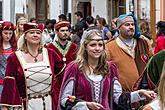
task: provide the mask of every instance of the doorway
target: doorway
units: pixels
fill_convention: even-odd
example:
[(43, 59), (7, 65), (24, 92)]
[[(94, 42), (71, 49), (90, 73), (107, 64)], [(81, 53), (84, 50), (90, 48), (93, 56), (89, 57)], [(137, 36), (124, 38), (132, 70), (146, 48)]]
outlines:
[(36, 3), (36, 17), (39, 23), (43, 23), (47, 18), (47, 15), (48, 11), (47, 13), (48, 9), (48, 1), (46, 0), (37, 0)]

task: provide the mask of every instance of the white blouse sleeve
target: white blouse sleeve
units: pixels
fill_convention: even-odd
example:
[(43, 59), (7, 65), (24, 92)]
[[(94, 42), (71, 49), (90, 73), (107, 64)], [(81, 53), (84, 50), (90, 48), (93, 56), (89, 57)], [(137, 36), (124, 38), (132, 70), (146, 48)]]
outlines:
[[(68, 98), (68, 96), (72, 96), (73, 90), (73, 86), (74, 82), (72, 79), (65, 87), (63, 91), (63, 93), (60, 99), (60, 102), (63, 107), (65, 107), (65, 104)], [(86, 102), (78, 102), (73, 108), (72, 106), (72, 110), (89, 110), (86, 104)]]
[[(116, 78), (114, 81), (114, 86), (113, 93), (114, 91), (113, 95), (114, 101), (117, 105), (118, 103), (119, 98), (123, 91), (122, 92), (122, 87), (120, 83)], [(133, 91), (135, 92), (130, 92), (131, 96), (131, 103), (137, 102), (141, 100), (142, 100), (146, 99), (144, 97), (140, 97), (139, 93), (137, 92), (139, 91)]]

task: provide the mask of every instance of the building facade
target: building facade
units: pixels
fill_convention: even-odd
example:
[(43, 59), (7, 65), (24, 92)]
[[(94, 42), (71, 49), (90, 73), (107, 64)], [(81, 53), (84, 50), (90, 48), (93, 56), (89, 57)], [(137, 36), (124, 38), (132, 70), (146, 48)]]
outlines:
[(53, 19), (58, 19), (58, 15), (63, 13), (67, 15), (68, 18), (74, 26), (75, 22), (76, 24), (76, 20), (74, 14), (77, 11), (81, 11), (84, 15), (85, 18), (88, 15), (93, 15), (91, 16), (96, 17), (98, 15), (105, 18), (109, 24), (112, 19), (119, 16), (121, 14), (131, 12), (139, 19), (146, 19), (150, 24), (152, 34), (155, 35), (156, 30), (155, 29), (155, 25), (157, 21), (161, 20), (165, 20), (165, 7), (162, 7), (165, 5), (165, 1), (163, 0), (0, 0), (0, 21), (4, 20), (11, 21), (15, 23), (17, 19), (21, 16), (24, 16), (29, 19), (32, 17), (36, 17), (39, 22), (43, 22), (46, 18)]
[(21, 16), (23, 16), (29, 19), (32, 17), (36, 17), (39, 22), (43, 22), (44, 20), (48, 18), (53, 19), (57, 19), (58, 16), (61, 12), (62, 14), (62, 0), (0, 0), (0, 21), (10, 21), (14, 23), (15, 24), (17, 19)]

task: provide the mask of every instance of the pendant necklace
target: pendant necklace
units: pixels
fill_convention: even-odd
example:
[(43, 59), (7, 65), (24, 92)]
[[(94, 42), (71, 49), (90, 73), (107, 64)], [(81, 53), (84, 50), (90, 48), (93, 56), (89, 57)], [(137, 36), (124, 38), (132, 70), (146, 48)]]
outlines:
[(62, 59), (65, 63), (66, 60), (66, 57), (64, 55)]
[(65, 57), (68, 51), (71, 44), (71, 42), (67, 42), (67, 44), (65, 48), (66, 49), (61, 48), (61, 47), (58, 41), (57, 41), (53, 43), (55, 46), (60, 52), (63, 56), (62, 61), (65, 62), (66, 62), (67, 58), (66, 60), (66, 57)]
[(29, 55), (34, 58), (34, 62), (37, 62), (39, 60), (37, 58), (39, 54), (39, 51), (36, 56), (32, 55), (28, 50)]
[[(92, 69), (94, 74), (95, 73), (97, 72), (97, 69), (88, 64), (88, 67)], [(90, 71), (92, 74), (91, 70)]]

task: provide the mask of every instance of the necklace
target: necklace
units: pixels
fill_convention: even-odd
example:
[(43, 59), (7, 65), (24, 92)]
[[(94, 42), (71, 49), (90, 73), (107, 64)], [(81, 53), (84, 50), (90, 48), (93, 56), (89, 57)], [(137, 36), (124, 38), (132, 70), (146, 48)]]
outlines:
[(28, 50), (29, 55), (34, 58), (34, 62), (37, 62), (39, 60), (37, 58), (39, 54), (39, 53), (38, 51), (36, 56), (32, 55)]
[(71, 42), (67, 42), (65, 49), (62, 49), (58, 42), (56, 41), (57, 42), (53, 42), (54, 46), (58, 49), (63, 56), (62, 61), (65, 62), (67, 61), (65, 60), (67, 60), (65, 56), (66, 56), (66, 55), (69, 50), (69, 48), (71, 44)]
[(95, 73), (97, 72), (96, 66), (95, 68), (88, 64), (90, 71), (90, 73), (92, 68), (94, 74)]

